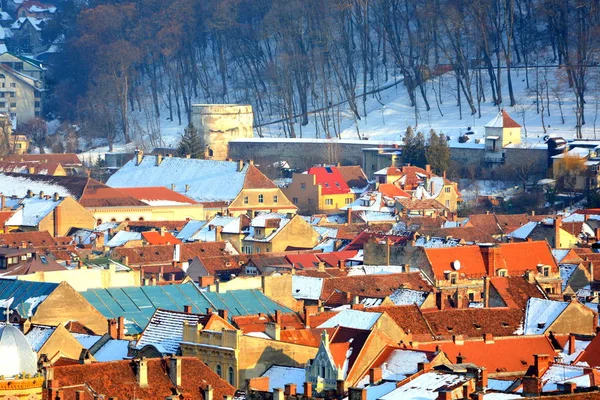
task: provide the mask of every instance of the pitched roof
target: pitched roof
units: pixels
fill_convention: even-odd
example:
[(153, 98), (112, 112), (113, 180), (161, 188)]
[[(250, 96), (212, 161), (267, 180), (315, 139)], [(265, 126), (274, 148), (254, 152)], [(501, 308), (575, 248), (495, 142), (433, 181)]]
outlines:
[(529, 283), (523, 276), (509, 276), (507, 277), (494, 277), (490, 278), (490, 287), (494, 288), (502, 300), (508, 308), (515, 308), (523, 310), (526, 308), (529, 298), (537, 298), (544, 299), (545, 295), (536, 283)]
[[(318, 328), (333, 328), (338, 326), (365, 330), (369, 330), (373, 328), (383, 313), (371, 312), (349, 309), (345, 309), (340, 312), (318, 326)], [(313, 317), (311, 317), (311, 325), (312, 321)]]
[[(115, 188), (132, 187), (152, 187), (161, 186), (170, 187), (175, 184), (175, 191), (183, 192), (187, 189), (186, 195), (197, 201), (231, 201), (236, 198), (243, 188), (275, 188), (274, 184), (252, 165), (245, 165), (240, 172), (238, 163), (227, 161), (205, 160), (171, 157), (164, 157), (157, 167), (157, 156), (144, 156), (138, 166), (135, 157), (127, 163), (107, 180), (107, 184)], [(222, 182), (227, 182), (226, 186)]]
[(61, 164), (55, 163), (49, 163), (23, 162), (16, 162), (0, 161), (0, 172), (9, 172), (23, 174), (29, 174), (54, 175)]
[(591, 367), (600, 367), (600, 335), (597, 334), (587, 346), (577, 359), (576, 362), (583, 362), (587, 363)]
[(469, 339), (462, 341), (440, 341), (424, 344), (419, 344), (417, 348), (434, 351), (438, 345), (452, 362), (458, 362), (456, 357), (463, 356), (463, 362), (473, 363), (480, 367), (484, 367), (490, 373), (498, 373), (505, 372), (510, 373), (525, 372), (534, 360), (534, 355), (539, 354), (555, 355), (555, 350), (550, 339), (545, 336), (535, 336), (489, 337), (486, 341), (482, 337), (475, 339)]
[(399, 326), (408, 334), (412, 335), (413, 340), (418, 341), (425, 341), (434, 339), (434, 335), (419, 307), (415, 305), (407, 305), (403, 306), (383, 306), (366, 308), (365, 311), (372, 312), (382, 312), (388, 314), (394, 321)]
[(420, 290), (428, 291), (432, 290), (431, 285), (424, 280), (420, 272), (413, 272), (409, 273), (388, 274), (376, 275), (364, 275), (329, 278), (324, 278), (321, 296), (321, 300), (325, 300), (335, 292), (345, 292), (355, 296), (383, 298), (392, 294), (396, 290), (401, 287)]
[[(125, 399), (133, 397), (147, 399), (166, 398), (172, 396), (176, 389), (169, 377), (169, 358), (146, 359), (148, 387), (140, 387), (137, 383), (136, 371), (137, 367), (135, 360), (129, 360), (59, 366), (53, 366), (54, 382), (58, 382), (64, 400), (74, 400), (78, 391), (85, 387), (91, 387), (97, 393), (101, 393), (108, 397)], [(194, 357), (181, 357), (181, 384), (178, 388), (186, 399), (205, 400), (204, 391), (209, 385), (213, 388), (213, 395), (217, 398), (221, 399), (227, 396), (232, 396), (235, 392), (235, 388), (219, 377), (202, 361)], [(83, 400), (91, 400), (95, 398), (89, 390), (83, 390)]]
[[(210, 329), (211, 320), (219, 317), (214, 314), (198, 314), (169, 310), (164, 310), (159, 308), (155, 310), (147, 325), (136, 342), (136, 348), (141, 349), (145, 346), (150, 345), (154, 346), (158, 351), (164, 354), (177, 354), (179, 349), (179, 345), (183, 339), (183, 326), (184, 322), (202, 324), (204, 329)], [(235, 328), (225, 321), (221, 321), (225, 324), (229, 325), (231, 330)]]
[(0, 228), (3, 228), (5, 224), (6, 220), (7, 220), (11, 217), (14, 212), (15, 211), (0, 211)]
[(391, 198), (402, 197), (411, 198), (412, 196), (397, 186), (393, 184), (385, 184), (383, 183), (378, 185), (377, 191), (381, 193), (385, 196)]
[(77, 154), (73, 153), (66, 153), (62, 154), (34, 154), (12, 155), (5, 157), (2, 161), (15, 162), (26, 162), (49, 163), (60, 164), (64, 166), (81, 166), (83, 165)]
[(498, 128), (496, 127), (505, 128), (520, 128), (521, 126), (509, 116), (509, 115), (503, 108), (492, 120), (485, 125), (486, 128)]
[(404, 208), (408, 210), (444, 210), (447, 208), (437, 201), (438, 200), (432, 199), (399, 198), (395, 200)]
[(158, 187), (126, 188), (119, 188), (118, 191), (122, 192), (142, 202), (151, 206), (163, 206), (186, 205), (197, 204), (197, 202), (183, 194), (174, 191), (162, 186), (156, 186)]
[(228, 310), (229, 318), (238, 315), (256, 314), (260, 313), (271, 314), (278, 310), (286, 312), (290, 312), (288, 308), (282, 306), (270, 299), (258, 290), (238, 290), (221, 293), (202, 291), (191, 283), (160, 286), (150, 286), (97, 289), (91, 289), (81, 293), (95, 308), (107, 318), (116, 318), (123, 315), (126, 319), (125, 323), (127, 334), (133, 334), (140, 333), (147, 324), (156, 309), (160, 308), (165, 310), (182, 311), (185, 305), (190, 305), (194, 313), (204, 313), (209, 307), (214, 310), (223, 309)]
[(562, 313), (569, 305), (571, 303), (565, 302), (555, 301), (544, 299), (532, 298), (528, 300), (525, 316), (523, 331), (525, 335), (531, 335), (544, 334)]
[(88, 179), (79, 199), (79, 203), (84, 207), (102, 207), (125, 206), (146, 206), (146, 204), (124, 192), (110, 187), (93, 179)]
[(326, 195), (329, 194), (343, 194), (350, 193), (350, 189), (344, 178), (337, 168), (337, 167), (330, 166), (328, 167), (313, 167), (309, 169), (307, 173), (315, 176), (316, 185), (321, 185), (322, 194)]
[(11, 247), (20, 246), (23, 244), (35, 247), (39, 247), (54, 246), (57, 239), (52, 237), (48, 231), (33, 231), (31, 232), (19, 232), (0, 234), (0, 245), (6, 245)]
[(6, 309), (8, 307), (13, 310), (17, 310), (21, 316), (25, 318), (33, 316), (37, 308), (59, 285), (55, 283), (45, 283), (24, 281), (12, 279), (4, 279), (0, 278), (0, 308)]
[(36, 197), (25, 198), (20, 202), (19, 207), (15, 212), (5, 223), (6, 226), (17, 226), (36, 227), (40, 224), (42, 220), (55, 210), (59, 206), (63, 199), (59, 199), (57, 202), (52, 199)]
[(2, 276), (16, 276), (33, 274), (37, 272), (54, 271), (64, 271), (68, 269), (45, 255), (34, 255), (27, 260), (15, 266), (10, 267), (7, 272), (2, 274)]
[[(462, 274), (463, 273), (467, 276), (473, 276), (477, 277), (484, 276), (486, 272), (485, 264), (479, 246), (461, 246), (463, 247), (445, 248), (426, 248), (423, 250), (430, 263), (434, 274), (437, 279), (442, 279), (447, 271), (457, 270), (457, 266)], [(456, 261), (460, 262), (457, 265)]]
[(363, 170), (360, 166), (338, 166), (337, 169), (350, 188), (359, 188), (361, 189), (365, 187), (369, 184), (367, 177)]
[(26, 196), (29, 189), (36, 193), (43, 192), (47, 194), (57, 193), (61, 196), (70, 196), (78, 200), (83, 193), (89, 178), (73, 176), (28, 175), (11, 173), (0, 173), (0, 192), (6, 196), (15, 196), (22, 198)]
[[(256, 332), (265, 332), (268, 323), (276, 322), (276, 316), (272, 314), (256, 314), (254, 315), (250, 315), (236, 316), (232, 317), (232, 322), (241, 330), (245, 333)], [(296, 313), (279, 313), (280, 323), (279, 321), (280, 327), (284, 330), (300, 330), (304, 329), (304, 324)]]
[(194, 243), (184, 243), (179, 245), (162, 245), (127, 248), (120, 247), (114, 250), (113, 256), (117, 258), (128, 257), (129, 264), (138, 265), (161, 264), (170, 264), (174, 259), (176, 246), (179, 246), (180, 251), (179, 262), (186, 262), (198, 255), (213, 256), (232, 254), (233, 247), (227, 242), (196, 242)]
[(160, 245), (167, 244), (171, 245), (183, 243), (169, 232), (146, 231), (141, 233), (142, 238), (150, 245)]
[(455, 335), (462, 335), (465, 337), (478, 337), (484, 334), (491, 334), (495, 336), (509, 336), (517, 334), (522, 325), (524, 315), (523, 310), (503, 308), (466, 308), (464, 309), (447, 309), (439, 311), (437, 310), (430, 311), (425, 309), (423, 314), (434, 334), (438, 339), (451, 338)]

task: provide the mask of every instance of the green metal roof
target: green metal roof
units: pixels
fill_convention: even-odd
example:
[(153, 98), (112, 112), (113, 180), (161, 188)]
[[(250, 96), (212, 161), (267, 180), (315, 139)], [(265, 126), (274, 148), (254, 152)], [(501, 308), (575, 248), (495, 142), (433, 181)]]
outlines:
[(274, 314), (276, 310), (291, 312), (291, 310), (273, 301), (258, 290), (238, 290), (221, 293), (201, 291), (197, 286), (191, 283), (160, 286), (150, 286), (98, 289), (91, 289), (81, 293), (95, 308), (107, 318), (117, 318), (121, 316), (125, 318), (126, 333), (131, 335), (141, 333), (157, 308), (182, 312), (185, 305), (191, 305), (193, 313), (205, 313), (207, 308), (228, 310), (229, 318), (240, 315), (250, 315), (259, 313)]
[[(11, 310), (16, 310), (22, 317), (26, 318), (32, 316), (40, 303), (55, 290), (58, 284), (52, 283), (31, 282), (12, 279), (0, 279), (0, 310), (5, 311), (7, 305)], [(0, 313), (0, 320), (4, 321), (6, 317)]]

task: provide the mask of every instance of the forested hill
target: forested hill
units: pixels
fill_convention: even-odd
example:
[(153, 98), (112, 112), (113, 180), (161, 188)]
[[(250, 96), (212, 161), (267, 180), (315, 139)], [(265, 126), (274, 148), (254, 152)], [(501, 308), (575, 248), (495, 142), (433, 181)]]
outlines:
[[(562, 82), (563, 90), (574, 98), (573, 109), (566, 110), (576, 116), (578, 127), (588, 122), (588, 114), (594, 106), (588, 96), (595, 91), (600, 34), (599, 0), (206, 0), (141, 0), (131, 1), (91, 0), (85, 4), (74, 3), (67, 6), (51, 34), (60, 39), (61, 52), (51, 68), (54, 85), (53, 108), (64, 119), (81, 124), (89, 134), (105, 137), (110, 142), (123, 139), (128, 142), (145, 134), (150, 143), (159, 145), (163, 125), (187, 125), (191, 103), (252, 103), (257, 125), (279, 119), (280, 132), (290, 137), (299, 137), (301, 127), (311, 122), (321, 137), (337, 137), (342, 129), (342, 119), (358, 122), (366, 116), (368, 99), (378, 100), (379, 89), (399, 82), (405, 86), (408, 103), (418, 121), (420, 113), (440, 108), (441, 90), (452, 93), (456, 107), (461, 106), (461, 115), (477, 115), (482, 103), (511, 107), (522, 101), (515, 94), (512, 68), (523, 67), (527, 88), (550, 98), (551, 86), (541, 87), (539, 75), (532, 76), (531, 68), (539, 66), (562, 66), (552, 72), (552, 81)], [(446, 71), (451, 77), (442, 89), (435, 77)]]

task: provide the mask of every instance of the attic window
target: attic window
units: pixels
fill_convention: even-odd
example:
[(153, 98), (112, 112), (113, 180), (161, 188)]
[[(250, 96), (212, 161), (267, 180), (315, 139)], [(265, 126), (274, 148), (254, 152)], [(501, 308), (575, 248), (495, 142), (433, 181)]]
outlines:
[(450, 333), (451, 332), (453, 331), (453, 327), (447, 327), (447, 329)]
[(503, 322), (501, 323), (502, 327), (509, 327), (509, 324), (505, 322)]
[(545, 323), (543, 322), (538, 322), (537, 326), (539, 330), (540, 329), (543, 329), (545, 327)]
[(475, 323), (472, 325), (476, 328), (474, 329), (480, 330), (481, 328), (481, 326)]

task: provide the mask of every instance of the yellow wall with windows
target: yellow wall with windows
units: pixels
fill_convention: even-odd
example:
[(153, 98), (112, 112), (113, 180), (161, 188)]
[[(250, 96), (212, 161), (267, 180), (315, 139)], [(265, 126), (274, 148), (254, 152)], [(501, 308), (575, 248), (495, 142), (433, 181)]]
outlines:
[(297, 207), (289, 200), (281, 189), (277, 188), (263, 188), (259, 189), (243, 189), (231, 203), (228, 208), (229, 215), (234, 216), (238, 216), (242, 214), (253, 216), (260, 212), (265, 212), (296, 213)]
[[(252, 246), (252, 251), (242, 251), (247, 254), (252, 254), (270, 252), (284, 252), (287, 247), (306, 248), (311, 248), (317, 245), (319, 240), (319, 235), (301, 216), (295, 216), (268, 242), (245, 240), (242, 241), (242, 249), (247, 249)], [(264, 232), (261, 231), (260, 237), (267, 237), (271, 234), (273, 229), (269, 228), (265, 231), (261, 228)]]
[(193, 205), (153, 206), (109, 207), (90, 207), (86, 209), (94, 216), (97, 223), (101, 223), (113, 221), (119, 222), (128, 221), (184, 221), (189, 219), (202, 220), (206, 219), (202, 204), (195, 204)]

